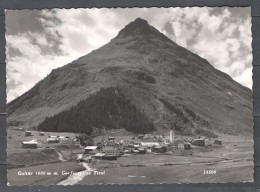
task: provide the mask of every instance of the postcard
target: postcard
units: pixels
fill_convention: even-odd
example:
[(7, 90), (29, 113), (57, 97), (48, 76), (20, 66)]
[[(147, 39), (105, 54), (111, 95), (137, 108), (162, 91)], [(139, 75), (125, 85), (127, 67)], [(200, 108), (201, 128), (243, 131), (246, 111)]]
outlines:
[(254, 168), (253, 155), (254, 151), (253, 130), (252, 67), (252, 53), (251, 12), (250, 7), (182, 7), (154, 8), (96, 8), (25, 10), (6, 10), (6, 19), (7, 107), (7, 177), (9, 186), (34, 185), (85, 185), (108, 184), (145, 184), (254, 182)]

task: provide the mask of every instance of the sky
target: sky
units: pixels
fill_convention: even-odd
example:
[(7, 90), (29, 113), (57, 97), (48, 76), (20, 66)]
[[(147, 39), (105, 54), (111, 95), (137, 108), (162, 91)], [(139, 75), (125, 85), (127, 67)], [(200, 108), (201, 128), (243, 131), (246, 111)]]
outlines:
[(54, 69), (63, 66), (96, 49), (107, 43), (118, 34), (119, 31), (127, 24), (139, 17), (148, 21), (148, 23), (156, 28), (178, 44), (208, 60), (214, 67), (230, 75), (234, 80), (247, 87), (252, 89), (252, 82), (251, 13), (250, 7), (236, 7), (232, 8), (226, 7), (217, 7), (213, 8), (205, 7), (189, 7), (185, 8), (113, 8), (71, 9), (17, 10), (6, 10), (6, 52), (7, 74), (7, 103), (21, 95), (30, 89), (39, 81), (45, 77)]

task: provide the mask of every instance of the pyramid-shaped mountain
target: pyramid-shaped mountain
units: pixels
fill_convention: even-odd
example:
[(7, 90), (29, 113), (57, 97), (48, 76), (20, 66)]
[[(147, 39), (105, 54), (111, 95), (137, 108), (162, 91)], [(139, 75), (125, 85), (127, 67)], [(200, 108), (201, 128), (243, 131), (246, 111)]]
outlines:
[(218, 133), (223, 133), (237, 135), (252, 135), (253, 130), (252, 111), (252, 91), (236, 82), (228, 75), (216, 69), (206, 60), (178, 45), (156, 29), (148, 24), (145, 20), (138, 18), (119, 32), (117, 36), (104, 46), (60, 68), (53, 70), (47, 77), (36, 84), (32, 89), (8, 104), (8, 126), (22, 126), (26, 128), (36, 128), (47, 131), (85, 132), (91, 134), (94, 129), (124, 129), (134, 133), (163, 132), (173, 128), (177, 134), (186, 135), (195, 134), (213, 136)]

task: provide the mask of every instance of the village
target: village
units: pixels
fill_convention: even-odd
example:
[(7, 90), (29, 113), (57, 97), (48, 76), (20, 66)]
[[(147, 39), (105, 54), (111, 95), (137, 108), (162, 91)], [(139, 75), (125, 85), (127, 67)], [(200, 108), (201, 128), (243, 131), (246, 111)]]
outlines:
[[(82, 149), (82, 155), (76, 161), (83, 161), (90, 162), (94, 159), (116, 160), (118, 157), (125, 156), (133, 154), (141, 154), (154, 153), (156, 154), (171, 153), (175, 150), (189, 150), (200, 147), (208, 147), (214, 145), (221, 146), (223, 141), (216, 139), (212, 139), (203, 137), (195, 138), (189, 137), (187, 138), (175, 139), (174, 131), (170, 130), (169, 136), (161, 135), (144, 134), (140, 134), (135, 137), (123, 136), (105, 136), (94, 139), (94, 145), (82, 146), (85, 144), (78, 138), (71, 138), (65, 135), (49, 135), (45, 141), (41, 140), (42, 139), (38, 140), (35, 138), (29, 141), (22, 141), (22, 148), (32, 149), (39, 148), (43, 147), (43, 143), (48, 144), (45, 149), (55, 149), (50, 147), (50, 144), (56, 144), (67, 145), (71, 148), (77, 148), (84, 149), (84, 152)], [(24, 131), (25, 137), (31, 137), (33, 136), (31, 131)], [(44, 136), (45, 132), (39, 132), (38, 139), (40, 136)], [(73, 150), (70, 151), (73, 153)]]
[[(229, 169), (233, 169), (233, 166), (241, 166), (246, 169), (251, 166), (252, 152), (247, 150), (254, 143), (246, 138), (243, 142), (235, 136), (226, 136), (222, 135), (217, 138), (209, 138), (202, 136), (181, 136), (174, 133), (174, 131), (170, 130), (164, 134), (151, 134), (127, 135), (123, 134), (119, 135), (111, 130), (108, 134), (94, 137), (91, 142), (88, 142), (83, 135), (75, 133), (69, 133), (30, 131), (19, 128), (13, 128), (8, 130), (7, 143), (8, 141), (8, 174), (11, 184), (21, 184), (29, 182), (33, 183), (46, 184), (71, 183), (69, 174), (68, 176), (61, 173), (68, 172), (80, 173), (86, 171), (93, 174), (88, 174), (78, 180), (79, 184), (108, 183), (112, 183), (112, 178), (116, 180), (120, 183), (135, 183), (137, 178), (141, 178), (140, 183), (144, 180), (158, 182), (165, 180), (172, 180), (165, 175), (172, 174), (174, 182), (176, 180), (175, 176), (179, 175), (179, 180), (188, 179), (187, 172), (185, 177), (183, 170), (194, 170), (190, 174), (202, 174), (205, 168), (214, 170), (218, 169), (218, 175), (220, 170)], [(29, 180), (17, 174), (28, 171), (32, 172), (33, 179)], [(106, 173), (94, 177), (94, 172)], [(47, 172), (49, 175), (45, 181), (42, 179)], [(161, 177), (155, 177), (156, 174), (161, 174)], [(72, 180), (77, 181), (74, 177)]]
[[(137, 154), (147, 154), (151, 153), (156, 154), (172, 153), (175, 149), (184, 150), (190, 150), (197, 147), (205, 147), (215, 145), (220, 145), (222, 144), (221, 140), (214, 139), (216, 140), (212, 141), (211, 139), (203, 138), (189, 138), (181, 140), (175, 140), (174, 132), (170, 130), (170, 133), (168, 137), (164, 135), (140, 134), (138, 136), (129, 138), (130, 137), (124, 137), (108, 136), (105, 140), (103, 136), (103, 138), (95, 139), (94, 141), (95, 145), (91, 146), (86, 146), (84, 153), (92, 157), (92, 158), (101, 159), (114, 160), (121, 156), (125, 156)], [(81, 160), (84, 161), (84, 154)], [(88, 158), (86, 159), (93, 160)]]

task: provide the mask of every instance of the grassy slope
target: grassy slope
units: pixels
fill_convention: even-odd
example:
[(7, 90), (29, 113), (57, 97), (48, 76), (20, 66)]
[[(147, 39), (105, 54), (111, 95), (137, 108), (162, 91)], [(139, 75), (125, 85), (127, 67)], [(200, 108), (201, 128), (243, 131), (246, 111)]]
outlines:
[(29, 171), (35, 173), (36, 171), (40, 171), (55, 172), (61, 173), (61, 171), (72, 171), (77, 172), (86, 169), (75, 162), (58, 162), (60, 163), (45, 164), (43, 165), (33, 166), (29, 168), (20, 168), (8, 170), (7, 174), (8, 182), (12, 185), (20, 185), (18, 186), (25, 185), (54, 185), (63, 180), (68, 176), (63, 175), (53, 176), (36, 176), (35, 174), (32, 176), (20, 176), (18, 175), (18, 171)]
[(51, 152), (48, 152), (44, 150), (43, 151), (35, 152), (28, 152), (12, 154), (7, 157), (8, 167), (10, 168), (14, 167), (18, 167), (25, 166), (25, 167), (30, 166), (50, 163), (59, 162), (58, 155), (55, 151)]
[[(133, 184), (156, 183), (190, 183), (223, 182), (235, 182), (252, 181), (253, 171), (253, 165), (247, 165), (245, 162), (245, 165), (236, 165), (239, 167), (233, 167), (209, 166), (205, 167), (205, 165), (187, 166), (188, 165), (165, 166), (143, 167), (126, 167), (114, 168), (106, 169), (105, 175), (95, 175), (87, 176), (81, 181), (78, 183), (83, 185), (90, 184), (110, 184), (114, 183), (119, 184)], [(217, 175), (203, 175), (204, 169), (217, 169)], [(134, 177), (128, 177), (130, 176), (136, 176)]]

